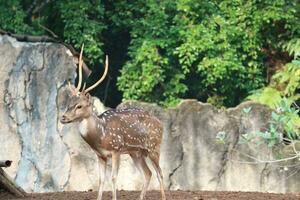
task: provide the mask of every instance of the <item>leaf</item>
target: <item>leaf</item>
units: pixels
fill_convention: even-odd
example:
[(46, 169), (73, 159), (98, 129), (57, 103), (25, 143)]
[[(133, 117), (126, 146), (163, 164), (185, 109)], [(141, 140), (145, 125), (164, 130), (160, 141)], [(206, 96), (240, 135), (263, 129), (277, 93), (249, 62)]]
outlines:
[(226, 132), (222, 131), (221, 131), (217, 133), (216, 138), (217, 143), (221, 144), (225, 144), (226, 134)]
[(300, 65), (300, 60), (292, 60), (292, 64), (299, 65)]
[(249, 107), (247, 108), (243, 108), (242, 110), (245, 114), (249, 114), (252, 108), (253, 107)]
[(277, 122), (279, 121), (280, 117), (280, 115), (275, 112), (272, 112), (271, 116), (274, 121)]

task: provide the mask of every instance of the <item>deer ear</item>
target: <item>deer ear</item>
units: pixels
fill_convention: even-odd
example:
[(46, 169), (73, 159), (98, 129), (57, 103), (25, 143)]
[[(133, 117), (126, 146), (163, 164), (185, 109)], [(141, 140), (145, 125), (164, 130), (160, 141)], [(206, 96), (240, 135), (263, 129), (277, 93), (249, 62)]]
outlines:
[(90, 103), (92, 99), (92, 98), (90, 94), (88, 93), (86, 93), (85, 96), (87, 98)]

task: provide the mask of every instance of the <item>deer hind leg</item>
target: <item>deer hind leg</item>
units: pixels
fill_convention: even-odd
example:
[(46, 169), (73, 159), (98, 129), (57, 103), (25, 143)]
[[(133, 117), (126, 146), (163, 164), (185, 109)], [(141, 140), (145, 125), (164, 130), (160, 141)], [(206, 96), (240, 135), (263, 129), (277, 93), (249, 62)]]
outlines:
[(150, 154), (149, 152), (149, 157), (150, 159), (154, 169), (155, 169), (159, 183), (160, 183), (160, 188), (161, 192), (162, 200), (166, 200), (165, 192), (164, 191), (163, 176), (162, 171), (159, 165), (159, 153), (155, 152), (151, 152)]
[(99, 188), (97, 200), (102, 200), (103, 189), (106, 175), (107, 159), (105, 158), (98, 157), (98, 161), (99, 173)]
[(119, 168), (120, 162), (120, 154), (119, 152), (115, 152), (113, 153), (112, 154), (112, 170), (111, 174), (112, 184), (112, 198), (113, 200), (117, 200), (117, 194), (116, 185)]
[(134, 162), (135, 165), (140, 172), (141, 173), (143, 173), (145, 178), (144, 184), (140, 195), (140, 200), (143, 200), (145, 196), (147, 189), (149, 185), (152, 174), (151, 171), (148, 166), (145, 160), (145, 155), (144, 157), (141, 153), (137, 153), (135, 154), (130, 154), (131, 157)]

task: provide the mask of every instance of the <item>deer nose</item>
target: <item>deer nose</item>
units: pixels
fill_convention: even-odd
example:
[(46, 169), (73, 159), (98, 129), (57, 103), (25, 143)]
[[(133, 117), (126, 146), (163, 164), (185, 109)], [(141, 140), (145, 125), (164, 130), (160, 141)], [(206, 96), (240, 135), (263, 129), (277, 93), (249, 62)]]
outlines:
[(65, 115), (62, 115), (61, 120), (60, 119), (61, 123), (65, 123), (67, 118)]

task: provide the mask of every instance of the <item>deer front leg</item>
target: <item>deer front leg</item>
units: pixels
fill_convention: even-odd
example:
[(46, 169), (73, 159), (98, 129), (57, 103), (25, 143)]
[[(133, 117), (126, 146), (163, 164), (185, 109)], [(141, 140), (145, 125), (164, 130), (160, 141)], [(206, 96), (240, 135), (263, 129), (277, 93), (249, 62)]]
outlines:
[(99, 175), (99, 188), (97, 200), (102, 200), (103, 189), (106, 175), (107, 161), (107, 159), (106, 158), (98, 157), (98, 161)]
[(120, 161), (120, 153), (118, 152), (113, 152), (112, 155), (112, 171), (111, 175), (112, 183), (112, 194), (113, 200), (117, 200), (116, 185), (117, 178), (119, 169)]

